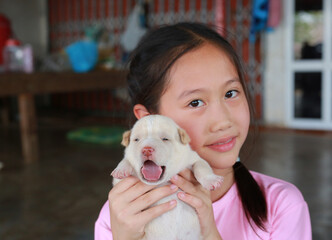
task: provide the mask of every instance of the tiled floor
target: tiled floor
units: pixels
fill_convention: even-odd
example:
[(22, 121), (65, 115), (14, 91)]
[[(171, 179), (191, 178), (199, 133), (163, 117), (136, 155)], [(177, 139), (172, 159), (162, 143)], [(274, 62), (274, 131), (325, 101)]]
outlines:
[[(86, 144), (79, 144), (67, 141), (64, 134), (71, 128), (57, 125), (47, 125), (39, 127), (39, 136), (41, 152), (41, 160), (37, 163), (27, 166), (23, 166), (20, 150), (20, 140), (18, 128), (15, 125), (8, 129), (0, 128), (0, 161), (4, 162), (5, 166), (0, 172), (0, 239), (49, 239), (72, 239), (93, 239), (93, 232), (94, 222), (111, 186), (111, 179), (108, 175), (122, 157), (122, 147), (117, 148)], [(254, 159), (246, 162), (248, 167), (257, 171), (292, 182), (301, 190), (310, 207), (313, 229), (313, 240), (332, 240), (332, 134), (319, 134), (299, 133), (288, 131), (265, 130), (261, 132), (254, 154)]]

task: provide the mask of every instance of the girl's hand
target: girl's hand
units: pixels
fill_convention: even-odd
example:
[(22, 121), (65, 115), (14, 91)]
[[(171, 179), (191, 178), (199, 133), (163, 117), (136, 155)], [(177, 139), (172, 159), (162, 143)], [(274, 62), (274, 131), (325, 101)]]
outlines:
[(213, 239), (213, 240), (222, 239), (218, 231), (215, 223), (211, 199), (210, 195), (210, 191), (202, 187), (198, 181), (195, 178), (192, 172), (188, 168), (179, 174), (173, 177), (171, 181), (173, 183), (183, 190), (183, 192), (178, 193), (178, 198), (193, 207), (197, 212), (201, 228), (201, 233), (204, 240)]
[(176, 192), (178, 188), (174, 185), (169, 185), (158, 188), (154, 186), (144, 184), (138, 179), (134, 177), (128, 177), (123, 180), (114, 186), (108, 195), (109, 203), (111, 222), (111, 226), (113, 235), (113, 239), (117, 240), (138, 239), (142, 238), (144, 235), (145, 225), (155, 218), (172, 209), (176, 206), (176, 200), (165, 203), (149, 208), (152, 204), (163, 198)]

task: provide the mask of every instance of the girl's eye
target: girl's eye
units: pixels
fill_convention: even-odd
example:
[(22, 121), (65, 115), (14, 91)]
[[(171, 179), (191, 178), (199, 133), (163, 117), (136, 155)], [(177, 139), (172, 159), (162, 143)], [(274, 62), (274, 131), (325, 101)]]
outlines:
[(237, 96), (239, 92), (236, 90), (232, 90), (230, 91), (229, 91), (225, 94), (225, 98), (228, 99), (229, 98), (233, 98)]
[(191, 101), (189, 105), (190, 107), (194, 107), (194, 108), (203, 106), (203, 104), (204, 104), (202, 100), (195, 100)]

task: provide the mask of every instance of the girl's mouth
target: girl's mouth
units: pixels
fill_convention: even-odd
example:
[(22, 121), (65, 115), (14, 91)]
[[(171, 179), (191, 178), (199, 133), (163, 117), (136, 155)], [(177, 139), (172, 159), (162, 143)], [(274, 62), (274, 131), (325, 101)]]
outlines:
[(222, 152), (227, 152), (231, 150), (232, 150), (235, 145), (236, 141), (236, 137), (230, 137), (232, 138), (218, 140), (218, 141), (212, 144), (208, 145), (209, 148), (215, 151)]

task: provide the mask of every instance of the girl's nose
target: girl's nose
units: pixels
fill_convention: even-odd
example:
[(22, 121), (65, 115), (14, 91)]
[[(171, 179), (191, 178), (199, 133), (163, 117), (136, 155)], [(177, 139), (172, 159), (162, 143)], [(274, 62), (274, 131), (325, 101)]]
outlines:
[(232, 122), (231, 113), (227, 108), (227, 106), (225, 106), (222, 104), (217, 104), (219, 105), (214, 108), (216, 109), (212, 109), (210, 116), (209, 114), (210, 122), (210, 130), (211, 132), (224, 131), (232, 127), (233, 123)]

